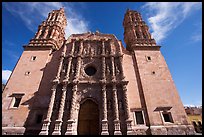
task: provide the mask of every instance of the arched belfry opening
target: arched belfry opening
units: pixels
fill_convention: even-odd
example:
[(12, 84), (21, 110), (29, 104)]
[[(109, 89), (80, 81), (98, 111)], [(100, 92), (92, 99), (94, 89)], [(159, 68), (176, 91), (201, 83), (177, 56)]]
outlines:
[(94, 101), (90, 99), (87, 99), (80, 104), (80, 108), (79, 112), (78, 121), (77, 134), (80, 135), (99, 135), (99, 111), (98, 104), (94, 102)]

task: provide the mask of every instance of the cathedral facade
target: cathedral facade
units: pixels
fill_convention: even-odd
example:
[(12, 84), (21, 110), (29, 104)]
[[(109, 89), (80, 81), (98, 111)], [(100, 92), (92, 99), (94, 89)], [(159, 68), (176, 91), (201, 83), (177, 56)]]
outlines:
[(123, 23), (124, 29), (124, 40), (126, 44), (126, 49), (122, 44), (113, 34), (103, 34), (97, 31), (80, 34), (73, 34), (66, 39), (64, 30), (67, 24), (64, 8), (60, 8), (49, 13), (48, 18), (39, 25), (38, 30), (33, 39), (31, 39), (28, 45), (23, 46), (24, 50), (13, 71), (6, 85), (2, 95), (2, 134), (20, 134), (31, 135), (33, 134), (48, 135), (135, 135), (139, 134), (146, 135), (153, 134), (151, 135), (162, 134), (166, 135), (175, 134), (194, 134), (194, 128), (189, 122), (182, 103), (177, 91), (169, 70), (164, 58), (160, 51), (160, 47), (151, 36), (148, 27), (142, 19), (141, 15), (137, 11), (127, 10), (125, 14)]

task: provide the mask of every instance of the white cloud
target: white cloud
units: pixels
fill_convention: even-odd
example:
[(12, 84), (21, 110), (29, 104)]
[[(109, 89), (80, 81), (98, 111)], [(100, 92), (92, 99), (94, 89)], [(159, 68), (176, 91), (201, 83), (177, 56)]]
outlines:
[(150, 30), (152, 30), (152, 34), (153, 38), (155, 38), (158, 43), (159, 43), (164, 39), (166, 38), (170, 31), (174, 29), (182, 22), (186, 19), (186, 17), (190, 15), (191, 12), (201, 8), (202, 4), (201, 2), (148, 2), (150, 3), (146, 3), (142, 8), (146, 10), (144, 11), (147, 11), (148, 21), (150, 25)]
[(203, 40), (202, 39), (202, 23), (197, 23), (193, 25), (196, 27), (196, 28), (194, 33), (192, 34), (191, 39), (191, 40), (195, 42)]
[[(13, 3), (9, 2), (9, 3), (4, 2), (3, 5), (6, 9), (14, 15), (21, 18), (27, 27), (29, 29), (34, 32), (36, 32), (38, 27), (41, 23), (43, 21), (47, 18), (49, 12), (53, 11), (51, 10), (56, 10), (62, 7), (64, 7), (68, 23), (67, 24), (67, 28), (65, 29), (66, 39), (70, 34), (75, 33), (73, 34), (86, 32), (89, 30), (88, 27), (88, 22), (79, 14), (78, 14), (73, 5), (73, 3), (55, 2), (21, 2)], [(81, 7), (83, 4), (84, 3), (80, 3)]]
[(2, 70), (2, 82), (5, 82), (6, 84), (6, 82), (9, 78), (12, 72), (13, 71), (7, 70)]
[(197, 33), (193, 35), (192, 35), (191, 39), (195, 42), (202, 40), (202, 33)]

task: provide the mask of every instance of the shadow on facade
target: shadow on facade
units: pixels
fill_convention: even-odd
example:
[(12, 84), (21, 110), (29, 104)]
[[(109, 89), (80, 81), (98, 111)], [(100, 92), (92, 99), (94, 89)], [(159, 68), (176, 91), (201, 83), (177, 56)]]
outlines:
[(35, 92), (33, 97), (26, 101), (21, 104), (24, 105), (28, 105), (28, 109), (30, 110), (27, 118), (25, 122), (24, 126), (26, 129), (24, 134), (27, 135), (37, 135), (40, 133), (43, 123), (43, 121), (46, 117), (49, 104), (51, 95), (52, 81), (56, 75), (58, 67), (56, 67), (59, 63), (59, 55), (60, 49), (59, 52), (57, 51), (53, 53), (53, 55), (52, 59), (48, 62), (44, 68), (41, 68), (41, 71), (43, 71), (43, 74), (42, 79), (39, 79), (40, 83), (38, 90), (38, 91)]
[[(144, 112), (145, 122), (146, 120), (146, 126), (150, 127), (148, 126), (150, 126), (149, 116), (148, 115), (146, 104), (145, 98), (143, 90), (141, 81), (140, 76), (140, 74), (136, 59), (136, 56), (134, 52), (133, 53), (134, 55), (132, 56), (134, 69), (135, 70), (136, 78), (138, 86), (139, 95), (141, 100), (141, 105)], [(151, 134), (150, 128), (149, 127), (148, 130), (146, 132), (147, 135)]]

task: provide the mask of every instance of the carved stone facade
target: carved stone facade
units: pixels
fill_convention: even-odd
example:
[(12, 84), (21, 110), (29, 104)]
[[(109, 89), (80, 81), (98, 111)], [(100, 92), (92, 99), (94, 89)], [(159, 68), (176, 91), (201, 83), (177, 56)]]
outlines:
[(94, 33), (89, 32), (81, 34), (73, 34), (66, 40), (64, 36), (64, 30), (67, 24), (64, 9), (54, 10), (48, 15), (47, 20), (42, 22), (35, 36), (28, 45), (24, 46), (24, 51), (15, 68), (7, 84), (3, 93), (2, 103), (2, 122), (3, 130), (2, 134), (29, 134), (52, 135), (100, 134), (105, 135), (164, 134), (194, 134), (193, 126), (188, 123), (183, 106), (176, 89), (165, 61), (160, 51), (160, 46), (156, 45), (155, 40), (151, 38), (148, 27), (142, 19), (140, 14), (135, 11), (127, 10), (123, 23), (125, 31), (124, 38), (127, 45), (127, 49), (124, 48), (121, 42), (113, 34), (103, 34), (98, 31)]

